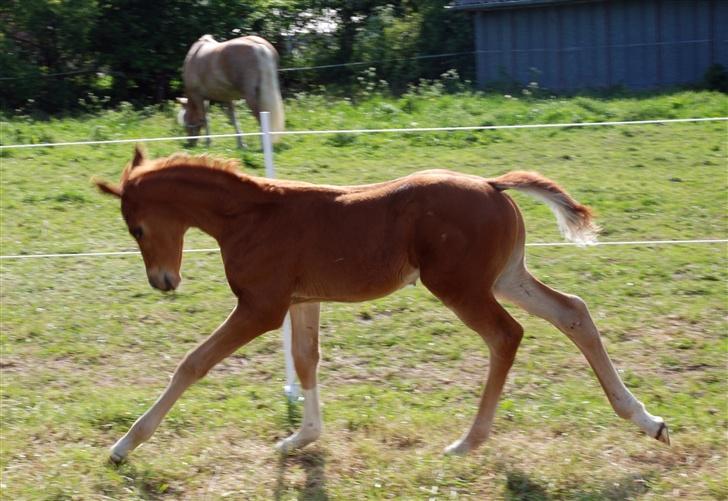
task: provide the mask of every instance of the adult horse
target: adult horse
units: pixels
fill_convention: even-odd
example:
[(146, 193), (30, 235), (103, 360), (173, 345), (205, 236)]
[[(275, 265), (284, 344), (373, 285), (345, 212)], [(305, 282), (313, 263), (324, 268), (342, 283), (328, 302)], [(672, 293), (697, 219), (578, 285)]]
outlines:
[[(218, 42), (210, 35), (204, 35), (194, 43), (188, 52), (184, 62), (183, 75), (186, 98), (177, 98), (184, 108), (180, 111), (179, 120), (186, 128), (189, 136), (199, 136), (200, 128), (204, 126), (206, 136), (210, 134), (207, 116), (208, 100), (222, 102), (238, 135), (241, 131), (235, 113), (234, 101), (244, 98), (255, 118), (260, 121), (260, 111), (267, 111), (271, 113), (271, 131), (280, 131), (284, 130), (284, 112), (277, 74), (278, 53), (272, 45), (261, 37), (251, 36), (237, 38), (223, 42)], [(236, 136), (238, 147), (245, 147), (241, 137)], [(274, 143), (279, 140), (280, 136), (272, 135)], [(190, 138), (190, 144), (196, 144), (196, 139)], [(210, 144), (209, 136), (205, 143)]]
[(102, 191), (120, 198), (122, 215), (143, 256), (150, 285), (166, 292), (179, 286), (184, 232), (194, 226), (214, 237), (219, 243), (227, 279), (239, 302), (231, 314), (213, 334), (184, 357), (162, 395), (111, 449), (111, 459), (118, 461), (151, 436), (166, 413), (187, 388), (234, 351), (265, 332), (279, 327), (290, 307), (293, 328), (292, 345), (295, 366), (305, 396), (301, 429), (277, 445), (282, 452), (305, 445), (319, 438), (322, 429), (317, 388), (319, 301), (362, 301), (384, 296), (418, 279), (486, 342), (490, 351), (490, 369), (475, 419), (467, 433), (445, 450), (450, 453), (467, 453), (487, 439), (500, 395), (524, 331), (495, 298), (508, 300), (555, 325), (577, 345), (590, 363), (616, 413), (660, 441), (670, 443), (664, 419), (650, 415), (624, 385), (609, 358), (583, 300), (555, 291), (531, 276), (524, 263), (525, 226), (518, 207), (503, 191), (516, 188), (549, 204), (565, 237), (585, 244), (596, 238), (590, 210), (573, 199), (556, 183), (536, 173), (514, 172), (490, 179), (443, 170), (423, 171), (395, 180), (371, 185), (339, 187), (253, 177), (237, 171), (236, 164), (203, 157), (176, 156), (148, 161), (139, 148), (117, 184), (95, 181)]

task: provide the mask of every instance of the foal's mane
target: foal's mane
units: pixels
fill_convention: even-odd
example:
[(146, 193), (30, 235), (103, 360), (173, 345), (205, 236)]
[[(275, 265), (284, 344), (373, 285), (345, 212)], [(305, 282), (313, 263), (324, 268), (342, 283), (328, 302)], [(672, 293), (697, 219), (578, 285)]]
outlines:
[[(96, 184), (104, 192), (121, 197), (127, 187), (137, 184), (148, 177), (156, 177), (155, 174), (171, 171), (172, 176), (177, 174), (184, 176), (196, 171), (203, 174), (208, 173), (209, 181), (219, 185), (225, 185), (231, 187), (246, 187), (260, 193), (281, 194), (292, 188), (302, 191), (312, 190), (321, 191), (326, 191), (338, 194), (342, 193), (342, 188), (338, 187), (322, 185), (315, 185), (304, 182), (280, 180), (271, 180), (266, 178), (248, 175), (242, 171), (240, 162), (233, 159), (226, 159), (205, 155), (192, 156), (185, 153), (176, 153), (168, 157), (153, 159), (146, 158), (144, 152), (141, 148), (136, 148), (134, 157), (131, 162), (127, 164), (122, 173), (120, 184), (116, 186), (97, 179)], [(248, 199), (253, 196), (248, 189)]]
[(238, 179), (248, 178), (240, 171), (240, 164), (237, 160), (229, 159), (223, 159), (205, 155), (193, 156), (183, 153), (177, 153), (167, 157), (145, 160), (141, 165), (134, 167), (131, 163), (126, 166), (122, 175), (122, 184), (149, 174), (175, 168), (189, 168), (198, 169), (216, 172), (223, 172), (233, 176)]

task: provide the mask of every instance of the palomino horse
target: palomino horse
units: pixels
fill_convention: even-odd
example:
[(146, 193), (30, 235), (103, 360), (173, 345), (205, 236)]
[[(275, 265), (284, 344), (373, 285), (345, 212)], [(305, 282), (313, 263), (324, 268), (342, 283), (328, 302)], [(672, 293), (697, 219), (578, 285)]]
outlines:
[(239, 301), (230, 315), (213, 334), (184, 357), (162, 395), (111, 449), (111, 459), (118, 461), (151, 436), (167, 412), (187, 388), (234, 351), (264, 333), (280, 326), (289, 307), (293, 326), (293, 358), (305, 397), (301, 429), (276, 445), (283, 452), (308, 444), (320, 436), (322, 429), (317, 386), (319, 307), (321, 301), (362, 301), (385, 296), (417, 279), (484, 339), (490, 351), (490, 369), (474, 422), (466, 434), (447, 448), (445, 452), (463, 454), (475, 448), (488, 437), (500, 395), (524, 331), (495, 298), (508, 300), (555, 325), (577, 345), (590, 363), (616, 413), (660, 441), (669, 443), (668, 430), (662, 418), (650, 415), (624, 385), (609, 358), (583, 300), (556, 291), (532, 277), (524, 263), (525, 226), (517, 205), (503, 190), (516, 188), (549, 204), (565, 237), (575, 242), (590, 243), (597, 233), (588, 208), (575, 201), (556, 183), (536, 173), (514, 172), (490, 179), (443, 170), (423, 171), (388, 182), (359, 186), (338, 187), (253, 177), (237, 171), (235, 162), (180, 155), (148, 161), (139, 148), (117, 184), (95, 181), (102, 191), (120, 198), (122, 215), (143, 256), (150, 285), (165, 292), (178, 287), (184, 235), (189, 226), (199, 228), (218, 240), (227, 279)]
[[(183, 71), (186, 98), (177, 99), (183, 106), (179, 116), (180, 123), (186, 127), (189, 136), (199, 136), (200, 128), (204, 125), (206, 135), (210, 135), (206, 99), (223, 102), (237, 134), (241, 132), (235, 113), (234, 100), (244, 98), (254, 116), (259, 120), (260, 111), (269, 111), (271, 115), (271, 131), (280, 131), (284, 130), (284, 112), (277, 74), (278, 53), (268, 41), (256, 36), (242, 37), (219, 43), (211, 35), (204, 35), (194, 43), (188, 52), (184, 62)], [(238, 145), (241, 149), (244, 145), (241, 137), (236, 136)], [(272, 141), (277, 141), (281, 137), (273, 134)], [(196, 139), (189, 139), (192, 145), (196, 144)], [(209, 136), (205, 143), (210, 144)]]

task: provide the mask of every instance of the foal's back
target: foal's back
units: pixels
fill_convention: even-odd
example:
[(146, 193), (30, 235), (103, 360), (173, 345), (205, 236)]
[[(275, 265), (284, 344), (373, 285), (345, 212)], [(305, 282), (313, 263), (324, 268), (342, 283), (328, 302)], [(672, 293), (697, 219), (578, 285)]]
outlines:
[(385, 295), (409, 283), (435, 267), (445, 273), (475, 273), (485, 281), (498, 275), (514, 248), (520, 224), (517, 210), (509, 197), (494, 188), (486, 179), (442, 170), (421, 172), (391, 181), (372, 185), (341, 187), (289, 186), (299, 193), (291, 199), (292, 230), (298, 234), (297, 245), (301, 253), (301, 273), (305, 278), (300, 282), (315, 284), (314, 289), (297, 291), (300, 298), (309, 298), (358, 301)]

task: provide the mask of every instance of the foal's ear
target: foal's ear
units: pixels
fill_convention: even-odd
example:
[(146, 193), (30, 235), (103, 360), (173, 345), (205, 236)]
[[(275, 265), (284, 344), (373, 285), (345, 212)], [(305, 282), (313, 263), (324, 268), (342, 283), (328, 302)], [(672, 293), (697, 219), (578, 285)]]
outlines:
[(120, 186), (97, 178), (93, 178), (92, 181), (102, 193), (114, 196), (120, 199), (122, 195), (122, 191)]
[(130, 167), (134, 168), (140, 165), (144, 162), (146, 158), (146, 154), (144, 149), (142, 145), (136, 143), (134, 150), (134, 155)]

